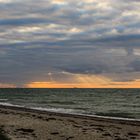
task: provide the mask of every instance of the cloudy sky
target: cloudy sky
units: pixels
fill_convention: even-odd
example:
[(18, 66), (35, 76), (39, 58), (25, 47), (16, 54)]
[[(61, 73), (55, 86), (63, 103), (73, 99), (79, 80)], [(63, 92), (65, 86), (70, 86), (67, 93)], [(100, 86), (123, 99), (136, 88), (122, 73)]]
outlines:
[(23, 0), (0, 0), (0, 87), (140, 87), (140, 0)]

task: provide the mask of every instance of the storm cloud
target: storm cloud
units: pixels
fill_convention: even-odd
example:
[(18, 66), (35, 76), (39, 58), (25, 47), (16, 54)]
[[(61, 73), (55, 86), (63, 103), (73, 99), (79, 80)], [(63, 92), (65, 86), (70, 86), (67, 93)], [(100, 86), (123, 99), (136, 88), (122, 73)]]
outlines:
[(0, 83), (10, 83), (21, 86), (31, 81), (43, 80), (46, 81), (51, 79), (48, 73), (53, 73), (53, 79), (57, 81), (72, 81), (73, 79), (64, 73), (79, 74), (84, 74), (103, 75), (108, 77), (115, 81), (132, 81), (136, 79), (140, 79), (140, 8), (140, 4), (139, 0), (86, 0), (41, 0), (27, 0), (23, 1), (19, 0), (0, 0)]

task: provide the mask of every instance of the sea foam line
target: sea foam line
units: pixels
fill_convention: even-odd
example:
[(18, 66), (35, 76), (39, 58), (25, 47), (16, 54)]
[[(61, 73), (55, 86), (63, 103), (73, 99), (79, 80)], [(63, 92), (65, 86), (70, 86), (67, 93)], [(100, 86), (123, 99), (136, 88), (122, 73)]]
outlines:
[(38, 110), (43, 111), (48, 111), (54, 113), (60, 113), (64, 114), (75, 115), (89, 117), (93, 117), (107, 119), (119, 120), (134, 121), (140, 121), (140, 119), (125, 118), (119, 117), (113, 117), (107, 116), (93, 115), (83, 114), (85, 113), (81, 114), (83, 113), (75, 113), (76, 111), (72, 109), (57, 108), (49, 108), (35, 107), (30, 107), (30, 109)]
[(97, 118), (106, 119), (119, 120), (126, 121), (124, 120), (129, 121), (139, 121), (140, 123), (140, 119), (125, 118), (119, 117), (102, 116), (96, 115), (91, 115), (79, 113), (75, 113), (75, 110), (71, 109), (57, 108), (49, 108), (35, 107), (30, 107), (18, 105), (12, 104), (10, 103), (0, 102), (0, 105), (15, 107), (23, 108), (28, 109), (44, 111), (48, 112), (57, 113), (63, 114), (76, 115), (84, 117), (91, 117), (95, 118), (93, 117)]

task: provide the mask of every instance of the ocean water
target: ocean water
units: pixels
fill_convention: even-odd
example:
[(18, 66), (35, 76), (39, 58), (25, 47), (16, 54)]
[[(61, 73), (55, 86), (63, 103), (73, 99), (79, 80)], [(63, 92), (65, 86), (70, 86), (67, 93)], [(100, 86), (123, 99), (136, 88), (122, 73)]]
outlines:
[(75, 89), (26, 89), (22, 88), (24, 89), (0, 89), (0, 104), (12, 106), (20, 106), (24, 107), (50, 111), (57, 112), (66, 113), (79, 114), (90, 115), (94, 115), (110, 117), (129, 118), (136, 119), (140, 119), (140, 89)]

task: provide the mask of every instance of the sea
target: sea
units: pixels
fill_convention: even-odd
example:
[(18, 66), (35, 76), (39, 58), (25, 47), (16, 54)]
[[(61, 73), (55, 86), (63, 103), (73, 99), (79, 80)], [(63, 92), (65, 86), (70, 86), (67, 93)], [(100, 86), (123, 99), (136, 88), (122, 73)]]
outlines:
[(108, 117), (116, 118), (140, 120), (140, 89), (81, 89), (77, 88), (69, 89), (34, 89), (18, 88), (16, 89), (0, 89), (0, 105), (24, 107), (34, 109), (47, 111), (63, 113), (75, 114), (91, 116)]

